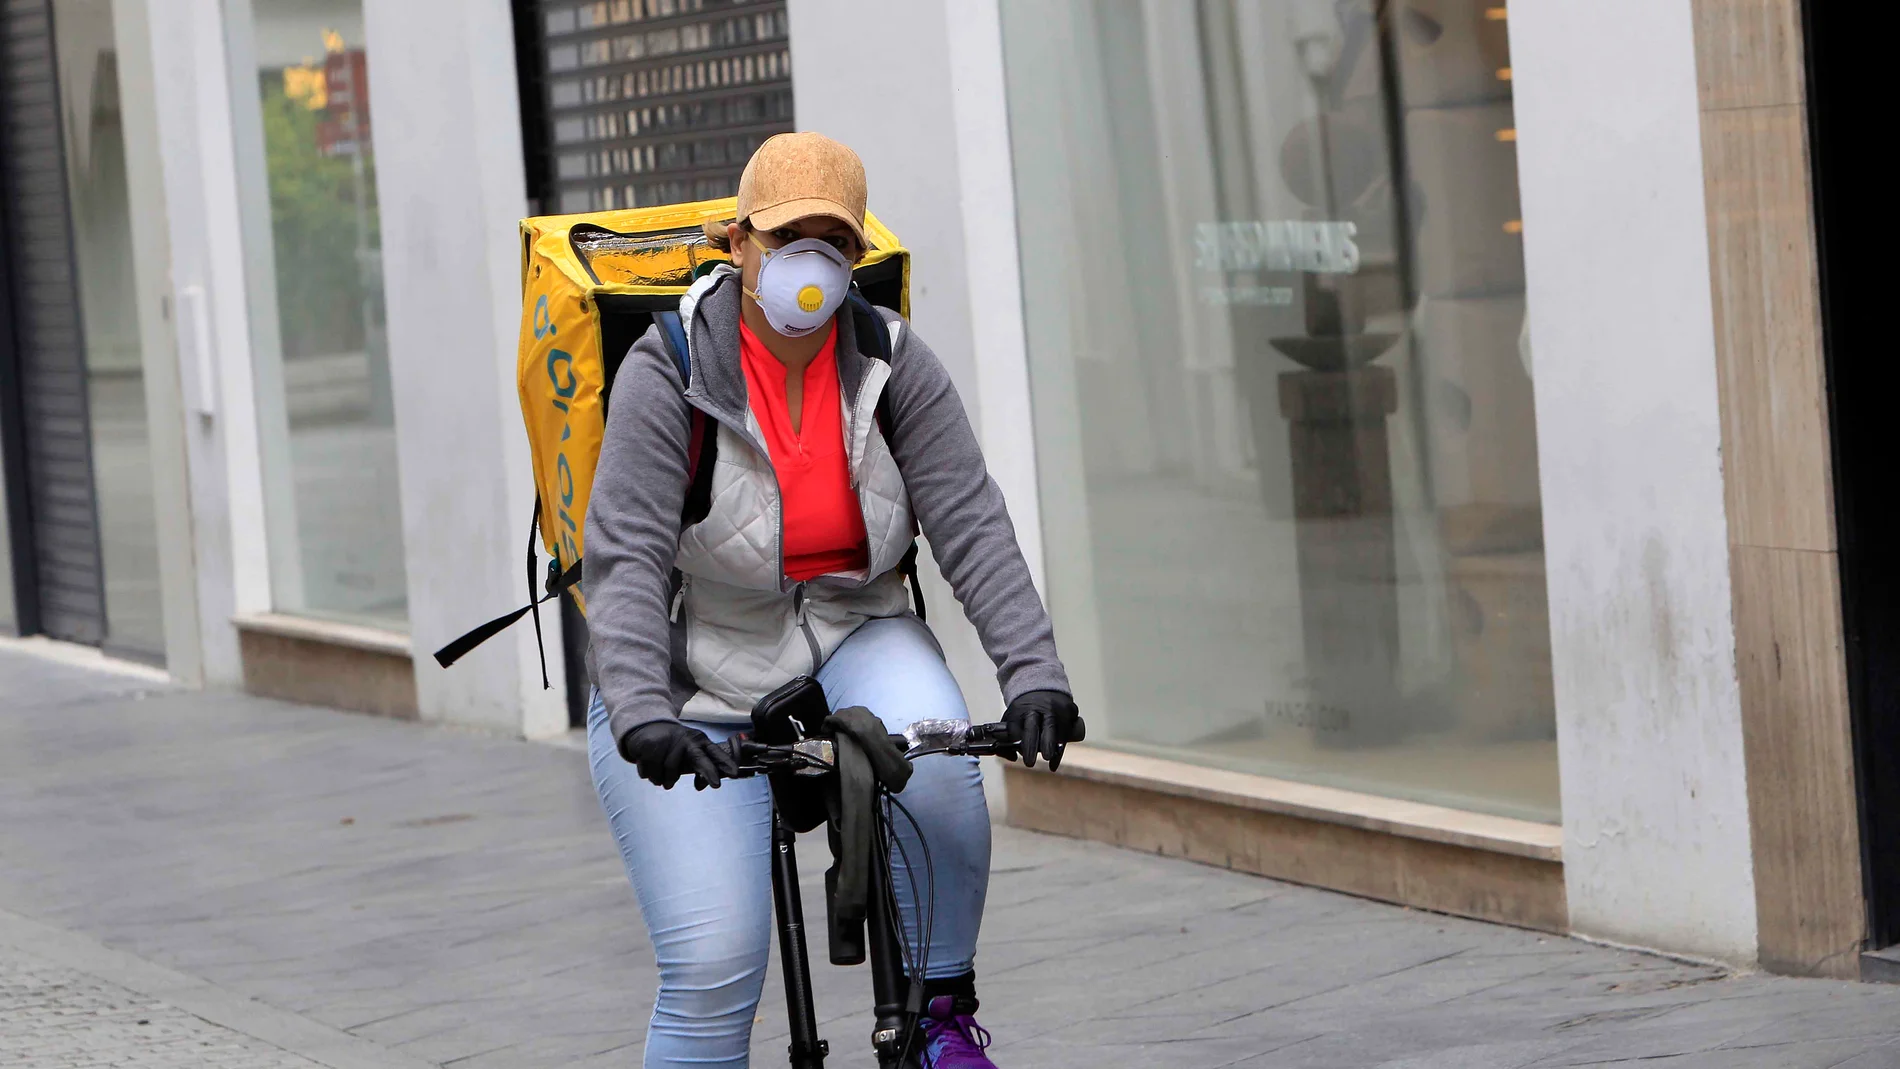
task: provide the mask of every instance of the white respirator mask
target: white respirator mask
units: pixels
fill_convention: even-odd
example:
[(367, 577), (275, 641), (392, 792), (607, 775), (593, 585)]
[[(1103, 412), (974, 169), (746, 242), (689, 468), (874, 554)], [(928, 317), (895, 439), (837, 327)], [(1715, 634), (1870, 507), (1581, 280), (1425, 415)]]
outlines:
[(845, 298), (851, 282), (852, 266), (840, 251), (824, 240), (813, 238), (798, 239), (777, 249), (766, 248), (751, 231), (747, 236), (763, 255), (757, 278), (757, 290), (743, 290), (757, 302), (774, 331), (789, 337), (806, 336), (829, 322)]

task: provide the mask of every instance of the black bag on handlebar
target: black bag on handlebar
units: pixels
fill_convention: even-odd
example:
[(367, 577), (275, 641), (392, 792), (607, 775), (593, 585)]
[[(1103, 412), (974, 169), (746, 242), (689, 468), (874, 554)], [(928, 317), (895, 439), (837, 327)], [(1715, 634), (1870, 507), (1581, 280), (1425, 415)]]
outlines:
[(826, 784), (828, 779), (801, 776), (790, 772), (772, 772), (768, 779), (775, 803), (788, 826), (798, 833), (808, 832), (826, 823), (829, 818)]
[[(831, 712), (822, 688), (811, 676), (800, 675), (756, 703), (751, 715), (753, 740), (769, 745), (787, 745), (807, 732), (818, 733)], [(787, 772), (774, 772), (768, 778), (781, 817), (797, 833), (809, 832), (827, 821), (828, 813), (823, 780)]]

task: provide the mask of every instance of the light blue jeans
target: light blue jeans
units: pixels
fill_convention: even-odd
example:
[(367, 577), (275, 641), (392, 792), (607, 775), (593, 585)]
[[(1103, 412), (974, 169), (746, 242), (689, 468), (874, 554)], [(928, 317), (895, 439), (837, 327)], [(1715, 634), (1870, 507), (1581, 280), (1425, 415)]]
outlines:
[[(745, 1066), (773, 934), (769, 867), (771, 802), (765, 778), (728, 781), (719, 788), (695, 792), (687, 781), (668, 791), (642, 780), (617, 751), (598, 692), (590, 705), (588, 736), (593, 778), (655, 947), (661, 982), (645, 1045), (645, 1069), (680, 1066)], [(934, 910), (926, 976), (939, 979), (971, 971), (987, 887), (992, 838), (977, 760), (936, 755), (920, 759), (900, 799), (916, 818), (928, 842), (934, 873)], [(847, 639), (817, 674), (832, 708), (867, 706), (894, 733), (923, 718), (967, 719), (964, 701), (934, 638), (920, 620), (907, 616), (869, 621)], [(906, 937), (915, 954), (920, 938), (911, 893), (912, 878), (922, 882), (922, 851), (912, 830), (899, 814), (895, 820), (900, 841), (919, 871), (914, 875), (895, 858), (894, 874)], [(813, 960), (824, 968), (823, 902), (806, 902)], [(725, 741), (740, 725), (694, 724), (716, 741)], [(808, 855), (806, 866), (830, 863)]]

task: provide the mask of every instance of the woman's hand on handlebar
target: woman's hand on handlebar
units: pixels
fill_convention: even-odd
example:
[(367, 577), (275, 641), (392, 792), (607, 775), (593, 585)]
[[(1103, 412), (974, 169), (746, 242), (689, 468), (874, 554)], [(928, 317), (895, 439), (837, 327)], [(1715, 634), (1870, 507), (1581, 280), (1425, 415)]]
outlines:
[(701, 731), (671, 718), (645, 723), (635, 728), (622, 738), (620, 745), (622, 756), (634, 765), (640, 777), (669, 790), (685, 775), (692, 774), (696, 791), (719, 786), (724, 779), (739, 776), (739, 766), (729, 750), (714, 743)]
[(1082, 738), (1078, 708), (1069, 694), (1051, 690), (1037, 690), (1022, 694), (1008, 705), (1001, 721), (1010, 728), (1013, 742), (1020, 744), (1020, 755), (1025, 767), (1034, 768), (1038, 754), (1046, 759), (1051, 770), (1058, 768), (1067, 743)]

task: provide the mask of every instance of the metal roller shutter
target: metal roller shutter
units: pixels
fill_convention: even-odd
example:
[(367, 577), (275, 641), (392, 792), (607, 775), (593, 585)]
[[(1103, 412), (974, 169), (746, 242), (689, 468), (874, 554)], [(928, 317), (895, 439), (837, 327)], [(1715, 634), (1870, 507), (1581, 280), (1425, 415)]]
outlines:
[(530, 184), (544, 211), (567, 213), (728, 197), (753, 150), (769, 136), (794, 129), (786, 0), (518, 0), (518, 22), (537, 40), (522, 49), (524, 96), (529, 146)]
[(0, 339), (0, 361), (4, 361), (9, 453), (9, 511), (15, 532), (13, 553), (28, 556), (15, 573), (27, 582), (19, 597), (28, 610), (20, 622), (22, 631), (36, 630), (63, 640), (99, 644), (105, 625), (99, 530), (94, 492), (84, 356), (61, 136), (50, 5), (48, 0), (0, 0), (0, 240), (4, 240), (4, 339)]

